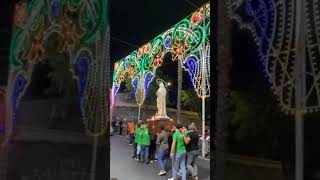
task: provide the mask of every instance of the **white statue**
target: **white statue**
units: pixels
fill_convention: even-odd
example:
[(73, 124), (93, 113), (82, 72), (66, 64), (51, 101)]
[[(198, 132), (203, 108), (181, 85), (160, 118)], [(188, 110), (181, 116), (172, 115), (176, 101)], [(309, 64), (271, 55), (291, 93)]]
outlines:
[(157, 84), (159, 84), (159, 88), (156, 94), (157, 94), (157, 106), (158, 110), (156, 116), (156, 118), (170, 118), (167, 116), (166, 107), (166, 90), (163, 82), (161, 81), (161, 82)]

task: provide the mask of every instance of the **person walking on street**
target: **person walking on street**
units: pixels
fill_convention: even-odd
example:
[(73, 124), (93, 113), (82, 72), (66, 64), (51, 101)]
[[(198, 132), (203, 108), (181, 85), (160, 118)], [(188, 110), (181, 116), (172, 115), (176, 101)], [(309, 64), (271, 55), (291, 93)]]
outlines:
[(129, 128), (129, 136), (130, 140), (129, 145), (132, 145), (134, 140), (134, 136), (135, 128), (134, 120), (132, 119), (129, 124), (128, 126)]
[(156, 143), (159, 145), (158, 158), (160, 169), (159, 176), (164, 175), (166, 174), (165, 165), (165, 155), (167, 152), (169, 148), (168, 143), (168, 135), (163, 124), (161, 124), (160, 127), (160, 133), (157, 137)]
[(140, 158), (140, 162), (144, 163), (149, 164), (148, 159), (149, 149), (150, 143), (150, 139), (149, 132), (147, 127), (147, 123), (143, 123), (142, 128), (140, 134), (141, 134), (141, 138), (140, 143), (141, 143)]
[(156, 134), (152, 133), (149, 132), (150, 139), (149, 154), (149, 162), (152, 163), (154, 162), (156, 153), (156, 138), (157, 138)]
[(134, 154), (133, 158), (135, 158), (137, 160), (141, 159), (140, 158), (141, 142), (141, 129), (142, 125), (141, 121), (139, 121), (135, 128), (134, 139)]
[(199, 155), (199, 150), (198, 141), (199, 135), (197, 131), (196, 132), (196, 127), (194, 123), (191, 123), (189, 126), (189, 132), (187, 136), (190, 138), (190, 142), (186, 145), (187, 157), (187, 168), (189, 172), (190, 172), (192, 176), (192, 180), (198, 180), (198, 170), (196, 162), (196, 159)]
[(177, 173), (180, 169), (181, 170), (182, 180), (186, 180), (186, 149), (185, 144), (188, 144), (190, 140), (190, 138), (186, 136), (186, 132), (183, 128), (182, 130), (182, 125), (177, 123), (173, 128), (175, 132), (174, 131), (173, 137), (173, 141), (171, 146), (170, 157), (172, 160), (172, 167), (173, 177), (168, 180), (176, 180), (177, 178)]
[(120, 120), (119, 125), (119, 135), (122, 135), (123, 126), (123, 122), (124, 121)]

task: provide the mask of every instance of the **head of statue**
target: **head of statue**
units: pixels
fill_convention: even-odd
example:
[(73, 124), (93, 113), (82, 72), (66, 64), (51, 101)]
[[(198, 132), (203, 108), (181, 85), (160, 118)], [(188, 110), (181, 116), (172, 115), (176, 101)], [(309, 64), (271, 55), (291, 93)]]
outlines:
[(160, 82), (159, 86), (161, 87), (159, 88), (164, 88), (164, 83), (162, 82)]

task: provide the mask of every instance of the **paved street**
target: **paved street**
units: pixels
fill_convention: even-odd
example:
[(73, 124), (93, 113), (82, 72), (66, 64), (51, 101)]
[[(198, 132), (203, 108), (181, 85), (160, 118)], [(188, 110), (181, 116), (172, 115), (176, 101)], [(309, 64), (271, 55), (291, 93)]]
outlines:
[[(128, 145), (128, 139), (116, 135), (114, 136), (110, 136), (110, 145), (111, 149), (110, 156), (110, 172), (111, 180), (115, 178), (118, 180), (165, 180), (172, 176), (171, 167), (171, 163), (167, 163), (167, 176), (159, 176), (157, 175), (159, 171), (158, 166), (158, 162), (153, 163), (148, 165), (139, 163), (131, 158), (133, 149), (133, 146)], [(210, 180), (210, 175), (209, 161), (205, 160), (199, 159), (199, 173), (199, 178), (202, 180)]]

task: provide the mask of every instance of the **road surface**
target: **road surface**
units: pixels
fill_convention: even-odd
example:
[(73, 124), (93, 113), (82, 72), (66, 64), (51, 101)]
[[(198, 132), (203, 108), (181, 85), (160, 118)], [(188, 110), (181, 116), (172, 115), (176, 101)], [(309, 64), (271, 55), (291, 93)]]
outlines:
[[(167, 163), (167, 176), (158, 176), (159, 170), (158, 162), (157, 161), (153, 163), (149, 164), (145, 164), (139, 163), (136, 160), (132, 159), (133, 151), (133, 146), (128, 145), (128, 139), (115, 135), (110, 137), (110, 179), (113, 180), (129, 180), (127, 179), (134, 180), (166, 180), (172, 176), (171, 163)], [(199, 176), (200, 180), (210, 180), (210, 171), (209, 164), (210, 164), (208, 160), (198, 159), (199, 165), (198, 170), (199, 168)]]

